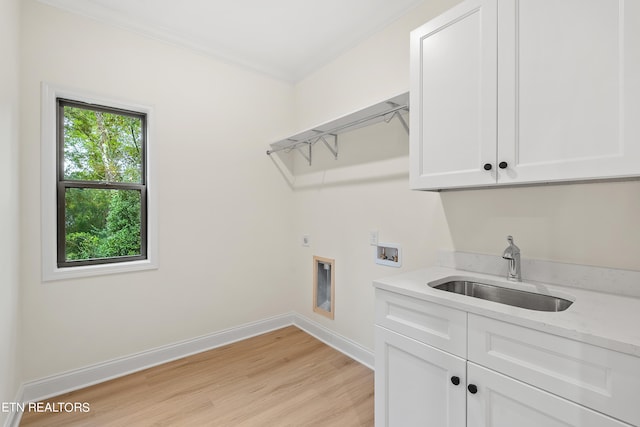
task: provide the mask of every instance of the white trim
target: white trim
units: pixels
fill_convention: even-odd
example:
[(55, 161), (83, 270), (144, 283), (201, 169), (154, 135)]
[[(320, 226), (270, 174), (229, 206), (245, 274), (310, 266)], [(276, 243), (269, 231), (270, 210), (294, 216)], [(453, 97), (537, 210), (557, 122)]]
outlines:
[(255, 61), (251, 59), (246, 59), (232, 50), (216, 48), (190, 37), (171, 32), (164, 28), (157, 28), (153, 25), (149, 25), (129, 16), (91, 2), (77, 1), (72, 5), (65, 1), (39, 0), (39, 1), (52, 7), (61, 9), (99, 22), (107, 25), (133, 32), (160, 42), (192, 50), (221, 61), (227, 64), (240, 67), (269, 76), (293, 85), (305, 77), (298, 72), (286, 70), (262, 61)]
[(295, 313), (293, 324), (314, 337), (344, 354), (349, 357), (368, 367), (373, 370), (375, 365), (374, 360), (374, 353), (366, 348), (347, 338), (338, 334), (323, 326), (303, 316)]
[[(21, 420), (22, 416), (22, 412), (10, 412), (4, 423), (4, 427), (19, 427)], [(14, 402), (24, 402), (24, 385), (20, 385), (20, 386), (16, 394), (16, 398), (15, 398)]]
[[(41, 87), (41, 219), (42, 247), (42, 281), (48, 281), (152, 269), (158, 268), (158, 235), (156, 179), (156, 163), (154, 157), (155, 152), (153, 130), (155, 125), (152, 107), (122, 100), (118, 100), (84, 91), (42, 82)], [(147, 145), (146, 149), (147, 163), (147, 259), (143, 261), (61, 268), (57, 267), (56, 186), (56, 101), (58, 97), (94, 104), (144, 113), (147, 117)]]
[[(24, 383), (20, 390), (18, 402), (38, 401), (90, 386), (165, 363), (285, 327), (293, 325), (353, 359), (372, 369), (374, 365), (374, 356), (373, 352), (346, 338), (296, 313), (292, 312), (231, 328), (214, 333), (103, 362)], [(20, 417), (13, 416), (19, 422)], [(13, 425), (4, 424), (8, 427)]]
[(25, 383), (23, 397), (25, 402), (41, 400), (86, 387), (116, 378), (185, 357), (288, 326), (293, 324), (291, 314), (286, 314), (259, 321), (242, 325), (203, 336), (163, 346), (131, 355), (114, 359), (104, 362)]

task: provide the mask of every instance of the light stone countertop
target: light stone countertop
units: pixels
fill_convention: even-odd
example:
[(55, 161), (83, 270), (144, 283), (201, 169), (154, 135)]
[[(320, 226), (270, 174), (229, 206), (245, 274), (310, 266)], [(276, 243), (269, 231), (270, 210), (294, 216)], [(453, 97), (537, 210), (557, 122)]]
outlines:
[[(378, 279), (373, 282), (376, 288), (386, 290), (511, 323), (640, 357), (640, 298), (612, 294), (527, 280), (520, 283), (510, 282), (503, 277), (445, 267), (432, 267)], [(469, 278), (478, 281), (518, 289), (557, 296), (574, 301), (567, 310), (560, 312), (544, 312), (525, 309), (431, 288), (428, 284), (432, 282), (443, 283), (446, 278), (460, 279)]]

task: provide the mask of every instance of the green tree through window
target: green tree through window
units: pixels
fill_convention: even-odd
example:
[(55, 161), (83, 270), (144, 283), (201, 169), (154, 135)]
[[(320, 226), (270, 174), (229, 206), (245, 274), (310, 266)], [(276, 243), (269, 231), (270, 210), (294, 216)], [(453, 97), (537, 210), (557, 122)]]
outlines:
[(58, 138), (58, 267), (106, 263), (146, 259), (146, 193), (145, 164), (146, 118), (144, 114), (58, 99)]

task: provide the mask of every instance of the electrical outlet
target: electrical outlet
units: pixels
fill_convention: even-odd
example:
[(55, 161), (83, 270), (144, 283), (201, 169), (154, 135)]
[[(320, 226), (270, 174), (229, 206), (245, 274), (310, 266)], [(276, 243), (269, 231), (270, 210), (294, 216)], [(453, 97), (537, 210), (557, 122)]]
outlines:
[(369, 234), (369, 244), (373, 246), (377, 246), (378, 242), (378, 231), (370, 231)]
[(310, 245), (310, 239), (309, 235), (303, 235), (301, 241), (302, 246), (307, 247), (311, 246)]

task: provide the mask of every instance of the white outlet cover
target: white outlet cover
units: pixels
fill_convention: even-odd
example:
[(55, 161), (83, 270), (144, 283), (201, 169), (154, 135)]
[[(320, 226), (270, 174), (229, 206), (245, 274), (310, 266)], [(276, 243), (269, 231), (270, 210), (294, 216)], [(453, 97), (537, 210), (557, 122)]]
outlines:
[(376, 246), (378, 243), (378, 231), (370, 231), (369, 234), (369, 244), (373, 246)]
[(307, 247), (311, 246), (310, 245), (310, 236), (308, 235), (303, 235), (301, 239), (301, 242), (302, 246)]

